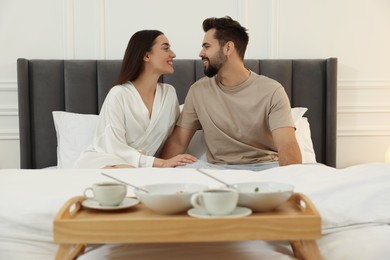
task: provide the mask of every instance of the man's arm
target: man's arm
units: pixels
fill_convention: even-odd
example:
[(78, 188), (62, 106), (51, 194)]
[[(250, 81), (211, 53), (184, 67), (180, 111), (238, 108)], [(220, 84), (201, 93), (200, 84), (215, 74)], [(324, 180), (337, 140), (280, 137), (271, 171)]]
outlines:
[(272, 131), (272, 135), (276, 146), (278, 151), (279, 158), (279, 162), (280, 166), (288, 165), (293, 164), (302, 164), (302, 157), (301, 153), (295, 134), (295, 129), (292, 127), (285, 127), (283, 128), (279, 128)]
[(179, 126), (175, 126), (175, 129), (165, 143), (162, 150), (160, 157), (164, 159), (172, 158), (173, 157), (179, 154), (183, 154), (185, 153), (190, 142), (192, 138), (196, 131), (197, 130), (192, 130), (183, 128)]

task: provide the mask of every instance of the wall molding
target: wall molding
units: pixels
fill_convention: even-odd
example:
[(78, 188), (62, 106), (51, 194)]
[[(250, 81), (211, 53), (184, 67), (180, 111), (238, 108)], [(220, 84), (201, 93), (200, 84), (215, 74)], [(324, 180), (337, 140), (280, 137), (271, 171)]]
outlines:
[(15, 105), (0, 105), (0, 116), (18, 116), (18, 107)]
[(338, 90), (349, 90), (353, 91), (358, 90), (390, 90), (390, 79), (357, 79), (340, 79), (342, 80), (338, 80)]
[(15, 80), (0, 80), (0, 92), (17, 92), (17, 81)]
[[(63, 27), (64, 57), (67, 59), (75, 59), (79, 58), (77, 52), (77, 45), (81, 42), (77, 37), (75, 29), (77, 26), (76, 22), (77, 9), (78, 8), (76, 0), (63, 0)], [(94, 56), (99, 59), (106, 59), (106, 0), (97, 0), (94, 6), (95, 13), (94, 14), (95, 23), (96, 25), (94, 29), (95, 31), (94, 38), (95, 39), (91, 40), (95, 47)]]
[(4, 130), (0, 129), (0, 140), (19, 140), (19, 132), (15, 130)]
[(268, 55), (270, 59), (277, 59), (279, 56), (279, 26), (280, 6), (280, 0), (272, 0), (270, 6), (271, 10), (270, 11), (271, 15), (270, 28), (269, 46)]
[(99, 57), (102, 59), (106, 59), (106, 17), (105, 0), (100, 0), (98, 3), (97, 17), (99, 22), (99, 26), (97, 38), (99, 43)]
[(358, 104), (352, 103), (339, 103), (337, 107), (337, 112), (340, 113), (390, 113), (390, 104), (388, 103), (384, 103), (380, 104), (376, 103), (362, 103)]
[(248, 9), (249, 11), (249, 5), (248, 0), (235, 0), (237, 8), (237, 18), (240, 22), (240, 23), (243, 27), (248, 28), (249, 26), (249, 14)]
[[(360, 80), (352, 79), (342, 79), (338, 81), (338, 91), (364, 91), (377, 92), (390, 91), (390, 79), (358, 79)], [(354, 103), (350, 102), (348, 103), (338, 103), (337, 108), (338, 113), (390, 113), (390, 102), (383, 103), (371, 102), (364, 103), (358, 102)], [(377, 95), (381, 93), (376, 93)]]
[(377, 137), (390, 136), (390, 127), (382, 126), (373, 126), (369, 127), (362, 127), (358, 128), (354, 127), (348, 127), (338, 128), (337, 131), (337, 137)]
[(75, 45), (74, 18), (74, 0), (64, 0), (63, 3), (63, 27), (64, 57), (68, 59), (74, 59), (75, 57)]

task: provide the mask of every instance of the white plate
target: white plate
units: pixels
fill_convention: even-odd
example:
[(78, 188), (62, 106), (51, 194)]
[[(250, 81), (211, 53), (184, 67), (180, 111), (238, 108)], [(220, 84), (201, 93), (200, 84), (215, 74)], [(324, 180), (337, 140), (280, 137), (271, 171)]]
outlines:
[(129, 208), (138, 204), (139, 202), (140, 201), (134, 198), (125, 198), (123, 202), (120, 205), (116, 206), (101, 206), (96, 200), (88, 199), (81, 202), (83, 203), (81, 203), (84, 207), (92, 209), (105, 210), (117, 210)]
[(187, 212), (189, 216), (200, 218), (234, 218), (247, 216), (251, 214), (252, 212), (252, 210), (248, 208), (244, 207), (236, 207), (234, 211), (228, 215), (224, 216), (219, 216), (211, 215), (201, 209), (193, 208), (192, 208)]

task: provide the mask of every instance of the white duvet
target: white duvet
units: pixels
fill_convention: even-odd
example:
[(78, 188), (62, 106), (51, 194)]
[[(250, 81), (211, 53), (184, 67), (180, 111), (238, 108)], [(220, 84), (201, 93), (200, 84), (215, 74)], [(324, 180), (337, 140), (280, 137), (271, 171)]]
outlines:
[[(275, 168), (261, 172), (208, 170), (208, 172), (229, 183), (251, 181), (273, 181), (289, 183), (295, 185), (295, 192), (301, 192), (307, 195), (316, 206), (322, 218), (323, 238), (317, 241), (322, 255), (326, 259), (389, 259), (390, 247), (386, 244), (390, 239), (390, 164), (367, 164), (341, 169), (336, 169), (318, 164), (308, 164)], [(52, 241), (53, 230), (52, 226), (53, 220), (58, 211), (69, 198), (82, 194), (85, 188), (96, 182), (110, 180), (100, 174), (101, 170), (0, 170), (0, 259), (53, 259), (58, 248)], [(249, 241), (248, 242), (226, 243), (158, 244), (126, 245), (109, 245), (92, 247), (79, 259), (116, 259), (134, 257), (141, 259), (184, 259), (214, 259), (219, 256), (228, 259), (292, 259), (292, 253), (286, 242)], [(166, 182), (202, 182), (212, 187), (221, 186), (218, 182), (191, 169), (160, 169), (142, 168), (138, 169), (104, 170), (112, 175), (137, 185)], [(129, 195), (134, 194), (129, 187)]]

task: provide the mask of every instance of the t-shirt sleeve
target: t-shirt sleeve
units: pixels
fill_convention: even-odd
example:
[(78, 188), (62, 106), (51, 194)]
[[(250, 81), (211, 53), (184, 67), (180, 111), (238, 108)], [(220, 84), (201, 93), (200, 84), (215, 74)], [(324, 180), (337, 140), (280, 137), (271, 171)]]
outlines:
[(196, 105), (194, 89), (195, 86), (192, 86), (189, 90), (186, 97), (184, 104), (183, 109), (176, 124), (176, 125), (186, 129), (197, 130), (202, 129), (202, 127), (199, 121), (197, 113), (195, 103)]
[(291, 114), (291, 108), (289, 100), (287, 94), (282, 86), (277, 88), (273, 94), (271, 101), (271, 105), (268, 117), (269, 117), (269, 126), (271, 131), (272, 131), (278, 128), (287, 127), (295, 127)]

